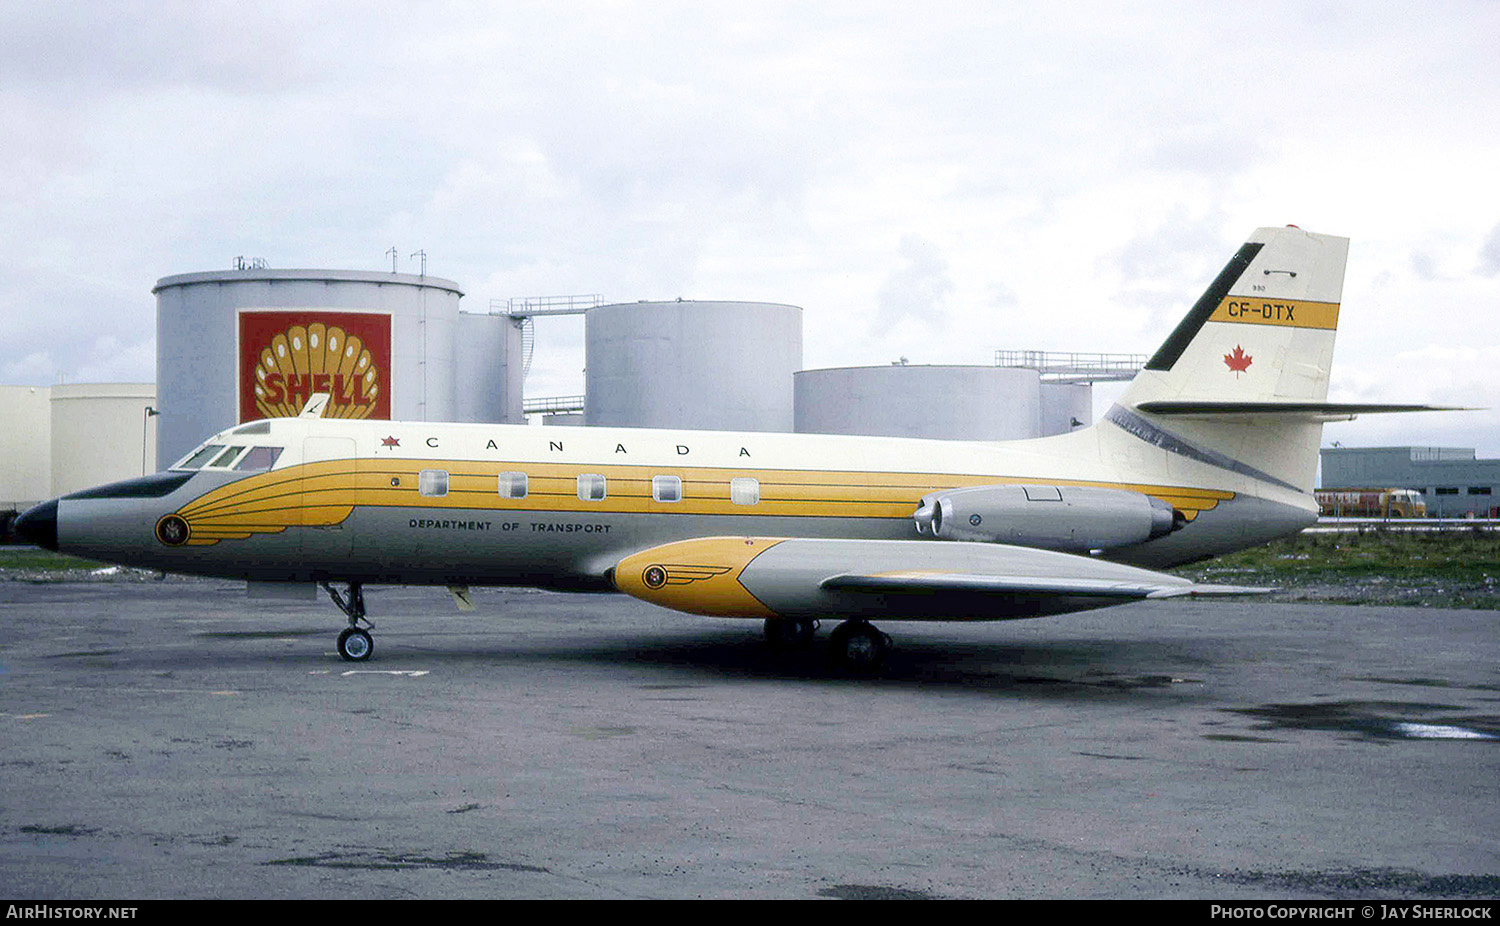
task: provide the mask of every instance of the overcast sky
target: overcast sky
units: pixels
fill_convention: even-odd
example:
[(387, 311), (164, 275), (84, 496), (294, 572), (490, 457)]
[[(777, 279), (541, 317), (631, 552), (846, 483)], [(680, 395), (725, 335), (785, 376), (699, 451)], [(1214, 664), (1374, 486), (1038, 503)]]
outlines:
[[(1460, 445), (1500, 455), (1500, 2), (1046, 3), (342, 3), (0, 2), (0, 384), (155, 380), (155, 280), (171, 274), (229, 268), (236, 256), (262, 257), (274, 268), (389, 269), (392, 245), (409, 273), (424, 249), (428, 273), (459, 282), (473, 311), (495, 298), (597, 292), (611, 301), (682, 298), (775, 301), (803, 306), (806, 368), (892, 362), (990, 364), (996, 348), (1151, 353), (1254, 227), (1287, 224), (1352, 238), (1331, 399), (1485, 405), (1492, 411), (1365, 418), (1325, 429), (1325, 443)], [(582, 325), (542, 319), (529, 396), (582, 392)]]

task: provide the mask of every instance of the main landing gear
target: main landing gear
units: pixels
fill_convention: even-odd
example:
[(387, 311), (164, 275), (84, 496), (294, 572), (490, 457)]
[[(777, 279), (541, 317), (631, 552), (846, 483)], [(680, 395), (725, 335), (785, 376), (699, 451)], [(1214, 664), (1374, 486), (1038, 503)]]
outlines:
[(831, 657), (849, 670), (864, 673), (875, 672), (883, 662), (892, 646), (891, 638), (864, 620), (856, 619), (839, 624), (830, 635), (829, 644)]
[(374, 625), (365, 618), (365, 608), (361, 584), (354, 582), (348, 584), (347, 597), (342, 595), (327, 582), (322, 582), (321, 586), (340, 609), (348, 617), (349, 625), (337, 638), (337, 649), (341, 658), (347, 661), (361, 662), (369, 659), (373, 651), (373, 640), (368, 632), (358, 626), (361, 622), (372, 629)]
[(802, 618), (767, 618), (764, 624), (764, 635), (771, 648), (779, 652), (786, 652), (803, 649), (811, 645), (819, 625), (818, 621)]
[[(892, 647), (891, 638), (864, 620), (854, 619), (839, 624), (831, 633), (829, 639), (829, 657), (847, 670), (863, 673), (873, 672), (880, 667)], [(771, 647), (781, 653), (808, 648), (812, 642), (819, 623), (807, 618), (768, 618), (764, 625), (764, 635)]]

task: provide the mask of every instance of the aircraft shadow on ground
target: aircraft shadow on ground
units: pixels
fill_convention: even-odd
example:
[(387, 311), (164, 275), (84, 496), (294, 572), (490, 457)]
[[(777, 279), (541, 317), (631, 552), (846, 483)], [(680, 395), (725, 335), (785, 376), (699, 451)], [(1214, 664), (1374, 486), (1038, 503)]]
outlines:
[(636, 638), (611, 637), (607, 641), (557, 638), (516, 648), (505, 647), (501, 631), (494, 646), (465, 647), (456, 639), (452, 648), (430, 638), (416, 652), (394, 640), (378, 658), (379, 664), (447, 663), (453, 667), (514, 664), (592, 665), (602, 671), (649, 668), (673, 680), (721, 681), (778, 680), (845, 686), (898, 686), (1049, 698), (1114, 699), (1193, 688), (1203, 675), (1204, 661), (1184, 656), (1177, 641), (1094, 641), (980, 642), (898, 638), (885, 664), (872, 673), (863, 674), (843, 668), (828, 658), (825, 633), (804, 650), (776, 652), (753, 632), (706, 629), (701, 634), (643, 634)]

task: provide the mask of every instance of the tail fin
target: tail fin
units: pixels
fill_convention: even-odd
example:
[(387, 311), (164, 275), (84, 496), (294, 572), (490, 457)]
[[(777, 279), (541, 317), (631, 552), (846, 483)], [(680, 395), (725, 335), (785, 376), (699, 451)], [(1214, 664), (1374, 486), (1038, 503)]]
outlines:
[(1122, 401), (1136, 407), (1148, 401), (1249, 402), (1323, 402), (1326, 398), (1349, 239), (1305, 232), (1294, 227), (1258, 229), (1241, 248), (1147, 364), (1141, 376), (1130, 387)]
[(1326, 399), (1348, 247), (1347, 238), (1314, 234), (1291, 227), (1258, 229), (1243, 245), (1127, 389), (1105, 420), (1133, 435), (1168, 451), (1178, 467), (1200, 464), (1303, 493), (1313, 491), (1323, 421), (1347, 417), (1359, 408), (1329, 406)]

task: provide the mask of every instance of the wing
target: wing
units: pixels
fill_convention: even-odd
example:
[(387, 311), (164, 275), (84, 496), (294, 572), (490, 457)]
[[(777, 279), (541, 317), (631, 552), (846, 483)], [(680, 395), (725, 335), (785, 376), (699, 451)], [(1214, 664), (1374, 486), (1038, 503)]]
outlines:
[(1134, 580), (1072, 578), (1040, 578), (1026, 576), (909, 572), (877, 575), (837, 575), (824, 580), (819, 586), (828, 589), (894, 593), (925, 594), (962, 590), (999, 595), (1028, 595), (1087, 596), (1135, 600), (1179, 597), (1263, 594), (1271, 589), (1191, 583), (1182, 585)]
[(615, 587), (638, 598), (681, 611), (727, 617), (890, 618), (920, 620), (997, 620), (1077, 611), (1146, 598), (1264, 593), (1267, 589), (1197, 584), (1179, 577), (1084, 556), (1000, 544), (956, 542), (729, 537), (711, 537), (673, 543), (647, 549), (619, 561), (612, 574)]

